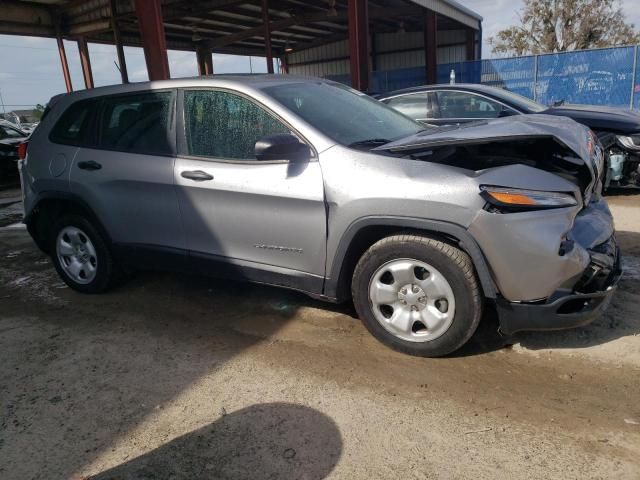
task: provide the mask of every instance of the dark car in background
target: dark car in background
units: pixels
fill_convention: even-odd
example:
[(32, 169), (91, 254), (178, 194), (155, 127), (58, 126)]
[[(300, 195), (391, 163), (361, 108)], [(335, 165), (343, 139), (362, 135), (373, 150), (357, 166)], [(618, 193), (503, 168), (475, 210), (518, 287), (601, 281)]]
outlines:
[(607, 166), (605, 187), (640, 187), (640, 114), (627, 109), (600, 106), (560, 104), (549, 107), (507, 90), (480, 84), (455, 84), (416, 87), (392, 92), (379, 97), (379, 100), (412, 118), (428, 125), (451, 125), (523, 114), (543, 114), (569, 117), (578, 122), (591, 128), (598, 136), (605, 150)]
[(17, 167), (17, 163), (19, 158), (18, 153), (18, 145), (26, 140), (28, 134), (12, 125), (10, 122), (0, 120), (0, 185), (18, 181), (19, 176)]

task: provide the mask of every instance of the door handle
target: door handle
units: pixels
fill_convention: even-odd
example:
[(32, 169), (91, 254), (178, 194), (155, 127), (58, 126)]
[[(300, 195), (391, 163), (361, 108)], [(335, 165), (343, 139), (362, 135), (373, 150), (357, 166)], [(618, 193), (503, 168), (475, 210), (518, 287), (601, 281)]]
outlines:
[(78, 162), (78, 168), (85, 170), (93, 171), (94, 170), (98, 170), (102, 168), (101, 164), (95, 161), (91, 160), (92, 161), (82, 161)]
[(213, 180), (213, 176), (203, 171), (199, 170), (193, 171), (183, 171), (180, 175), (184, 178), (199, 182), (202, 181), (206, 181)]

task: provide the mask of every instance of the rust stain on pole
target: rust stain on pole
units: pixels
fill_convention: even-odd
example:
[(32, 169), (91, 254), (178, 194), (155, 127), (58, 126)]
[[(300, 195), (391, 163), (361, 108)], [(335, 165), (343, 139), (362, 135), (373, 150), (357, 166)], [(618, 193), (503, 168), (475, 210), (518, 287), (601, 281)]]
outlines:
[(149, 78), (150, 81), (170, 79), (170, 75), (169, 68), (164, 27), (162, 17), (161, 3), (160, 0), (135, 0), (135, 8), (138, 20)]
[(82, 70), (85, 84), (85, 86), (88, 90), (94, 88), (94, 84), (89, 53), (88, 48), (87, 41), (85, 37), (80, 37), (77, 41)]
[(213, 65), (212, 50), (205, 46), (198, 46), (196, 49), (196, 55), (198, 67), (198, 71), (200, 76), (209, 75), (213, 75)]
[(64, 78), (66, 89), (68, 93), (72, 92), (73, 90), (67, 58), (63, 40), (59, 35), (57, 38), (57, 42), (60, 59)]
[(271, 40), (270, 21), (268, 9), (268, 0), (262, 0), (262, 15), (264, 27), (264, 31), (265, 49), (266, 54), (267, 70), (270, 74), (274, 73), (273, 64), (273, 58)]
[(427, 10), (424, 19), (424, 45), (426, 77), (428, 84), (435, 84), (437, 81), (437, 17), (436, 13), (430, 10)]
[(348, 18), (350, 61), (352, 87), (365, 92), (369, 87), (369, 76), (370, 68), (369, 63), (368, 40), (369, 36), (368, 29), (368, 0), (348, 0)]

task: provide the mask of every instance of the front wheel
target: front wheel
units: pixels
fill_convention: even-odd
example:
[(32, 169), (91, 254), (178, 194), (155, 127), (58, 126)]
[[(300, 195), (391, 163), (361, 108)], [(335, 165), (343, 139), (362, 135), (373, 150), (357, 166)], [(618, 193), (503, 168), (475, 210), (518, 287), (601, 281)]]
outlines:
[(368, 330), (383, 343), (397, 350), (416, 356), (437, 357), (451, 353), (466, 343), (476, 330), (482, 314), (482, 296), (471, 259), (465, 252), (449, 244), (427, 237), (415, 235), (397, 235), (380, 240), (368, 249), (357, 264), (352, 281), (352, 293), (356, 310)]

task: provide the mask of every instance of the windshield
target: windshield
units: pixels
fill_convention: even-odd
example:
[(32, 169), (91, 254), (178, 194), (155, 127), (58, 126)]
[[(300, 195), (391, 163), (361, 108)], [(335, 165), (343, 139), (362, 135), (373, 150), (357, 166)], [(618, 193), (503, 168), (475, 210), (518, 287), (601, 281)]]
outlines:
[(373, 147), (414, 134), (426, 128), (422, 125), (417, 123), (378, 101), (346, 86), (321, 82), (289, 84), (265, 88), (264, 91), (270, 96), (336, 142), (348, 146)]
[(494, 88), (497, 90), (496, 95), (508, 102), (514, 105), (518, 108), (522, 110), (526, 110), (532, 113), (540, 113), (548, 108), (526, 97), (516, 93), (500, 88)]

